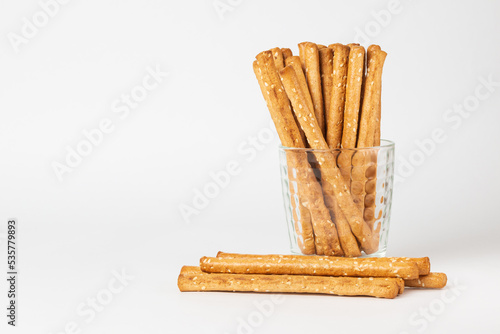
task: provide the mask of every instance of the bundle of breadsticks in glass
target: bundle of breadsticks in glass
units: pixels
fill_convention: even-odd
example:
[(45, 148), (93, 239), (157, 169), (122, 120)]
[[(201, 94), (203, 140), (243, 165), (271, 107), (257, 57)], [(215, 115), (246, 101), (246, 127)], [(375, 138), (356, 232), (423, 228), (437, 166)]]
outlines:
[[(381, 224), (375, 225), (375, 203), (376, 179), (367, 177), (369, 170), (363, 161), (374, 159), (360, 153), (353, 153), (355, 149), (380, 146), (381, 90), (382, 69), (387, 54), (378, 45), (371, 45), (366, 49), (358, 44), (333, 44), (328, 47), (309, 42), (299, 43), (299, 56), (294, 56), (289, 48), (275, 48), (258, 54), (253, 64), (253, 68), (283, 147), (290, 148), (309, 148), (316, 151), (308, 156), (301, 151), (286, 150), (286, 158), (290, 176), (297, 178), (299, 203), (292, 201), (293, 211), (298, 210), (301, 217), (294, 222), (298, 245), (302, 254), (355, 257), (376, 253), (379, 249)], [(312, 168), (320, 173), (308, 172)], [(357, 167), (361, 172), (355, 173)]]
[(216, 257), (201, 257), (199, 266), (184, 266), (181, 270), (178, 280), (178, 287), (182, 292), (193, 291), (201, 292), (216, 291), (239, 292), (286, 293), (305, 293), (353, 296), (368, 296), (391, 299), (403, 293), (405, 287), (432, 288), (443, 288), (447, 282), (447, 276), (443, 273), (430, 273), (430, 262), (428, 257), (420, 258), (402, 258), (398, 257), (372, 258), (353, 258), (321, 256), (287, 255), (260, 255), (234, 254), (219, 252)]

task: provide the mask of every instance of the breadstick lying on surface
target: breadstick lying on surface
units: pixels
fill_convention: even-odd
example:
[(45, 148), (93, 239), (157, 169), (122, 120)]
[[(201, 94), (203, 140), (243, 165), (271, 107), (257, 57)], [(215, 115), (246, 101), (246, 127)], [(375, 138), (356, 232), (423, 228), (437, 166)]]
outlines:
[(378, 277), (393, 277), (407, 279), (415, 279), (419, 277), (419, 271), (416, 263), (409, 261), (387, 261), (376, 258), (354, 258), (314, 256), (274, 255), (263, 255), (255, 257), (237, 257), (233, 258), (209, 257), (202, 257), (200, 260), (200, 267), (202, 271), (216, 273), (257, 274), (276, 274), (299, 275), (328, 276)]
[(291, 66), (286, 66), (280, 73), (284, 87), (297, 115), (297, 119), (305, 133), (311, 148), (326, 151), (314, 153), (318, 161), (323, 183), (330, 183), (339, 206), (347, 219), (353, 233), (360, 244), (363, 251), (368, 254), (372, 254), (378, 250), (378, 238), (364, 221), (362, 213), (353, 201), (350, 192), (337, 167), (334, 155), (330, 152), (327, 144), (319, 128), (313, 111), (309, 109), (305, 95), (301, 88), (294, 70)]
[(421, 276), (417, 279), (407, 280), (404, 281), (406, 287), (434, 288), (442, 288), (446, 286), (447, 282), (447, 278), (446, 274), (442, 273), (430, 273), (427, 275)]
[[(420, 276), (424, 275), (428, 275), (430, 272), (430, 262), (429, 257), (414, 258), (406, 257), (381, 257), (379, 258), (365, 258), (361, 259), (362, 261), (369, 260), (376, 260), (377, 263), (383, 263), (387, 264), (397, 262), (415, 263), (418, 269), (418, 273)], [(268, 257), (276, 258), (277, 257), (283, 257), (289, 260), (304, 259), (310, 259), (311, 257), (302, 256), (298, 255), (261, 255), (249, 254), (227, 253), (219, 251), (216, 256), (217, 258), (230, 259), (239, 259), (237, 258), (249, 259), (262, 260)], [(351, 262), (355, 261), (351, 258)]]
[(390, 278), (369, 278), (306, 276), (294, 275), (264, 275), (230, 274), (205, 273), (201, 271), (199, 267), (184, 266), (181, 270), (178, 280), (178, 287), (180, 291), (185, 292), (190, 291), (192, 292), (213, 291), (248, 292), (271, 293), (303, 293), (326, 294), (352, 296), (369, 296), (393, 299), (399, 294), (401, 288), (398, 279)]
[(333, 44), (329, 46), (333, 51), (332, 93), (330, 102), (325, 99), (325, 106), (329, 103), (330, 107), (326, 109), (325, 117), (327, 130), (326, 131), (326, 138), (328, 145), (331, 149), (340, 148), (342, 137), (346, 89), (348, 65), (349, 47), (341, 44)]

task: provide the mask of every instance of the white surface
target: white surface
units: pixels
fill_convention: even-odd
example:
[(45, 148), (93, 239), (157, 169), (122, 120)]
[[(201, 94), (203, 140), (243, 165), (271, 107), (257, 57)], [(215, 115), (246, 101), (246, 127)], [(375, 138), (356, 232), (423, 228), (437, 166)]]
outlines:
[[(288, 253), (288, 243), (280, 188), (276, 137), (254, 156), (237, 152), (239, 145), (249, 148), (249, 137), (264, 134), (270, 120), (251, 68), (252, 59), (258, 52), (276, 46), (292, 47), (304, 40), (326, 43), (353, 41), (358, 30), (376, 29), (374, 13), (389, 9), (387, 1), (328, 2), (324, 1), (232, 1), (234, 8), (221, 20), (210, 1), (70, 1), (15, 54), (7, 34), (20, 33), (24, 18), (41, 11), (39, 3), (34, 1), (1, 1), (0, 20), (0, 148), (2, 155), (0, 171), (0, 220), (3, 234), (7, 217), (20, 219), (20, 294), (19, 333), (64, 333), (67, 325), (74, 321), (82, 333), (238, 333), (239, 319), (258, 318), (255, 303), (271, 300), (269, 295), (177, 292), (176, 279), (182, 264), (195, 265), (200, 257), (218, 252)], [(371, 40), (388, 52), (384, 74), (383, 101), (383, 137), (396, 141), (398, 169), (406, 178), (396, 185), (388, 256), (431, 256), (433, 270), (447, 272), (451, 284), (443, 291), (409, 291), (395, 300), (287, 295), (258, 325), (240, 333), (312, 333), (322, 331), (341, 333), (492, 333), (500, 331), (497, 281), (500, 274), (498, 200), (500, 157), (498, 153), (500, 86), (496, 87), (460, 124), (443, 118), (449, 108), (470, 100), (483, 77), (500, 83), (500, 5), (498, 1), (402, 1), (399, 8)], [(106, 117), (116, 126), (81, 164), (59, 182), (50, 164), (64, 161), (67, 145), (74, 147), (83, 139), (82, 130), (94, 128)], [(195, 189), (202, 189), (210, 180), (209, 173), (222, 170), (232, 159), (240, 163), (240, 172), (188, 225), (179, 214), (180, 204), (191, 204)], [(158, 67), (170, 75), (124, 120), (112, 108), (115, 101), (141, 83), (149, 68)], [(96, 295), (104, 296), (113, 271), (123, 269), (135, 277), (92, 321), (76, 312), (80, 304)], [(407, 174), (402, 161), (418, 157), (416, 142), (429, 138), (435, 128), (441, 128), (447, 138)], [(5, 303), (6, 281), (0, 280), (1, 304)], [(5, 240), (1, 240), (1, 262), (5, 261)], [(419, 313), (431, 308), (428, 321)], [(2, 312), (2, 334), (7, 326)], [(448, 303), (439, 302), (443, 292)]]

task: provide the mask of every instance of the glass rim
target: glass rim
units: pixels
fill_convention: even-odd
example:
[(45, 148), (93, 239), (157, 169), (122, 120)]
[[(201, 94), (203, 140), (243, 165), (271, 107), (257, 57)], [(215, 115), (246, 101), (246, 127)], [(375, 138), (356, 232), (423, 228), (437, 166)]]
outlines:
[(358, 148), (344, 148), (324, 149), (302, 148), (291, 147), (287, 147), (280, 144), (279, 149), (290, 151), (295, 151), (316, 152), (333, 152), (338, 151), (336, 152), (345, 151), (360, 151), (364, 150), (383, 149), (388, 149), (392, 148), (392, 150), (395, 146), (395, 142), (385, 139), (381, 139), (381, 145), (377, 146)]

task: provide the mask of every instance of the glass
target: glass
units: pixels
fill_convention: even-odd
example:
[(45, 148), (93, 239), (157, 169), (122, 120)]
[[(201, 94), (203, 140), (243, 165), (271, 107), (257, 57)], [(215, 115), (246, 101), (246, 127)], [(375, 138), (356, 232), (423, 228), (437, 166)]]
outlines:
[(381, 257), (386, 255), (392, 198), (394, 171), (394, 156), (395, 144), (387, 140), (381, 140), (381, 146), (365, 148), (320, 150), (280, 147), (280, 166), (282, 187), (292, 254), (347, 256), (352, 257)]

